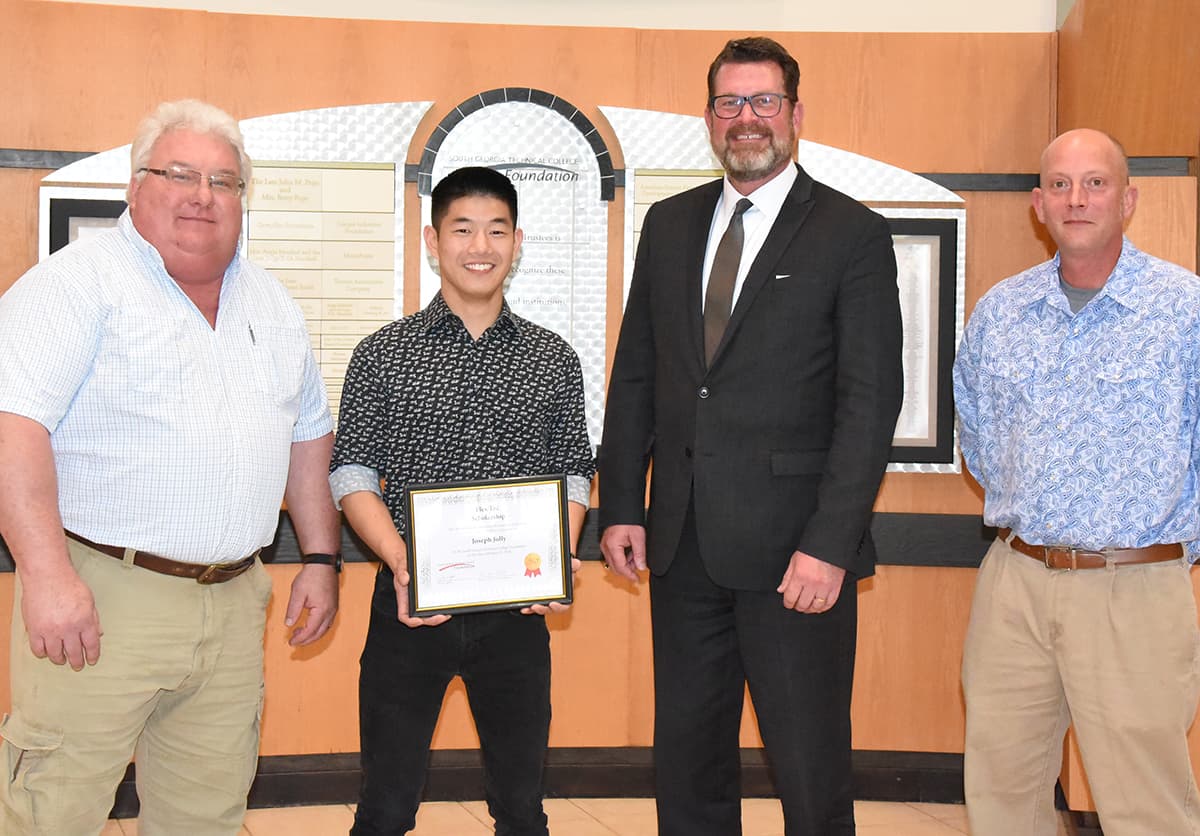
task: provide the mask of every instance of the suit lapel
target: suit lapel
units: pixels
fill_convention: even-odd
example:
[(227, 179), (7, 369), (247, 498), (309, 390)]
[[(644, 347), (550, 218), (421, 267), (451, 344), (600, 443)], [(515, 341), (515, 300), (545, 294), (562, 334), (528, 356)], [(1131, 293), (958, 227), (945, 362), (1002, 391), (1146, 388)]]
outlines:
[(737, 332), (754, 300), (772, 277), (773, 269), (792, 242), (813, 207), (812, 191), (813, 179), (797, 164), (797, 178), (782, 205), (779, 213), (752, 265), (740, 290), (724, 335), (714, 355), (714, 365)]

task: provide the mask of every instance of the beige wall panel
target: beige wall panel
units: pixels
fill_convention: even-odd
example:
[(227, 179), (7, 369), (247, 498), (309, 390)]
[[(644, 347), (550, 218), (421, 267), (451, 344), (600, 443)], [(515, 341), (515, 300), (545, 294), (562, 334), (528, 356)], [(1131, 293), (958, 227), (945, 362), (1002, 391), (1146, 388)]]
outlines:
[[(943, 172), (1027, 172), (1036, 170), (1038, 157), (1052, 130), (1052, 72), (1054, 56), (1053, 35), (818, 33), (776, 33), (776, 37), (797, 57), (801, 72), (800, 96), (806, 107), (803, 138), (840, 147), (916, 171)], [(639, 32), (637, 107), (700, 115), (704, 106), (706, 69), (729, 33), (678, 31)]]
[[(127, 142), (138, 119), (155, 101), (188, 95), (210, 97), (240, 118), (316, 107), (409, 99), (434, 99), (442, 109), (480, 90), (507, 85), (540, 87), (560, 94), (594, 116), (599, 103), (700, 114), (704, 106), (706, 65), (731, 33), (360, 21), (218, 14), (18, 0), (4, 23), (16, 46), (0, 55), (12, 99), (0, 136), (0, 146), (97, 151)], [(918, 171), (1029, 171), (1050, 132), (1053, 34), (1004, 34), (782, 33), (777, 36), (798, 55), (808, 116), (806, 138), (859, 152)]]
[(23, 273), (37, 261), (38, 233), (38, 182), (50, 172), (39, 170), (15, 169), (0, 168), (0, 293), (4, 292)]
[(128, 143), (138, 122), (152, 104), (162, 100), (204, 95), (206, 53), (204, 29), (207, 15), (197, 12), (38, 2), (17, 0), (0, 15), (0, 78), (4, 78), (5, 118), (0, 121), (0, 147), (80, 151), (99, 151)]
[(345, 566), (340, 585), (340, 606), (333, 627), (320, 641), (307, 647), (293, 648), (286, 643), (291, 631), (283, 624), (291, 583), (301, 567), (293, 565), (269, 567), (274, 589), (268, 612), (265, 646), (266, 691), (263, 714), (261, 750), (264, 755), (357, 751), (357, 700), (358, 658), (365, 636), (376, 565), (356, 563)]
[(979, 514), (982, 510), (982, 493), (969, 474), (909, 473), (892, 472), (885, 475), (875, 505), (875, 511), (889, 513), (962, 514)]
[[(632, 36), (629, 30), (485, 26), (220, 15), (208, 15), (206, 28), (210, 58), (206, 70), (209, 94), (241, 117), (338, 105), (413, 100), (435, 101), (436, 119), (463, 100), (479, 92), (505, 86), (529, 86), (548, 90), (583, 108), (595, 120), (597, 103), (628, 101), (635, 67), (629, 61), (597, 60), (597, 56), (619, 56), (631, 53)], [(432, 123), (416, 137), (423, 140)], [(420, 158), (417, 145), (411, 160)]]
[(1137, 207), (1126, 231), (1127, 236), (1142, 250), (1158, 257), (1177, 263), (1195, 271), (1197, 254), (1197, 177), (1136, 177), (1131, 179), (1139, 191)]
[(576, 577), (575, 602), (568, 613), (548, 616), (552, 640), (552, 707), (551, 746), (571, 747), (651, 744), (652, 715), (632, 697), (652, 694), (649, 676), (649, 590), (645, 582), (633, 588), (606, 571), (598, 561), (587, 561)]
[(974, 569), (880, 566), (875, 577), (860, 584), (858, 651), (852, 716), (855, 749), (942, 752), (962, 752), (964, 713), (959, 676), (963, 645), (976, 573)]
[(1200, 143), (1200, 53), (1195, 46), (1198, 5), (1195, 0), (1155, 0), (1151, 5), (1137, 0), (1078, 0), (1059, 33), (1058, 128), (1095, 127), (1114, 133), (1132, 156), (1196, 156)]

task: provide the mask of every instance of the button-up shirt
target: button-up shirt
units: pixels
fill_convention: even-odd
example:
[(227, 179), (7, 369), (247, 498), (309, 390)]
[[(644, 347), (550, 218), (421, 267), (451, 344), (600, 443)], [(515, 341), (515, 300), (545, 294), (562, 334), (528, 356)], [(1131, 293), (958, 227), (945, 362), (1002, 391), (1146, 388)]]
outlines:
[(424, 310), (386, 326), (362, 341), (353, 353), (343, 390), (332, 463), (331, 486), (335, 500), (360, 489), (379, 493), (380, 476), (386, 484), (381, 494), (401, 535), (406, 533), (404, 491), (405, 485), (555, 474), (566, 474), (569, 499), (587, 506), (589, 481), (596, 470), (586, 429), (582, 375), (578, 356), (560, 336), (512, 313), (505, 302), (497, 320), (476, 341), (438, 293)]
[(961, 446), (967, 465), (986, 492), (984, 518), (989, 525), (1012, 528), (1026, 542), (1094, 549), (1184, 542), (1190, 561), (1200, 557), (1200, 504), (1196, 485), (1200, 454), (1200, 278), (1181, 267), (1144, 254), (1125, 239), (1119, 260), (1102, 290), (1075, 315), (1059, 285), (1058, 257), (1002, 282), (981, 298), (966, 328), (954, 366), (954, 385)]
[(57, 471), (60, 510), (65, 527), (96, 542), (148, 551), (182, 561), (208, 563), (240, 558), (273, 541), (286, 482), (292, 443), (314, 439), (333, 430), (326, 397), (300, 310), (277, 280), (237, 255), (224, 274), (215, 329), (167, 273), (160, 254), (138, 234), (126, 212), (116, 228), (71, 245), (34, 267), (0, 298), (0, 409), (38, 421), (49, 431)]

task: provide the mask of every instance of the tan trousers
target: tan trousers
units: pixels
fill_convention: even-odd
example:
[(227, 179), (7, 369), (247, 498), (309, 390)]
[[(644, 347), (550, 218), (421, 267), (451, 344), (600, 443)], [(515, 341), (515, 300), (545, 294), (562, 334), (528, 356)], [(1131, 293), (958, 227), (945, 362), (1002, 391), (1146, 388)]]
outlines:
[(1051, 570), (997, 540), (987, 552), (977, 579), (964, 653), (963, 683), (966, 700), (965, 791), (972, 836), (1052, 836), (1057, 832), (1052, 791), (1062, 763), (1062, 743), (1068, 724), (1073, 722), (1104, 836), (1183, 836), (1200, 833), (1200, 802), (1185, 739), (1200, 700), (1200, 633), (1188, 567), (1179, 561), (1085, 570)]
[(136, 754), (140, 836), (229, 836), (239, 831), (256, 766), (263, 685), (263, 634), (271, 581), (261, 564), (225, 584), (207, 586), (190, 579), (168, 577), (132, 566), (69, 541), (72, 562), (94, 595), (103, 633), (99, 663), (78, 672), (32, 656), (20, 612), (20, 582), (16, 584), (11, 649), (12, 712), (0, 725), (4, 741), (0, 748), (0, 833), (9, 836), (94, 836), (101, 831), (113, 802), (114, 791), (131, 757)]

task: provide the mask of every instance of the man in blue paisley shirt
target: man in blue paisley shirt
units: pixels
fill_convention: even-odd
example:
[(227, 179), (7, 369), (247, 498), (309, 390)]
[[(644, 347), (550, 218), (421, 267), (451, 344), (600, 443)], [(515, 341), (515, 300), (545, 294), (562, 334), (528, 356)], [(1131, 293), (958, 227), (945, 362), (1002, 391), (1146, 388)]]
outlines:
[(1122, 232), (1138, 198), (1119, 142), (1098, 130), (1072, 130), (1055, 139), (1042, 155), (1039, 187), (1033, 190), (1034, 211), (1058, 246), (1057, 257), (1000, 283), (980, 300), (966, 329), (953, 370), (961, 445), (967, 465), (985, 491), (984, 521), (1000, 530), (979, 571), (964, 653), (963, 683), (966, 700), (965, 791), (972, 833), (979, 836), (1056, 834), (1053, 794), (1067, 725), (1073, 723), (1105, 836), (1200, 834), (1200, 805), (1186, 740), (1199, 697), (1197, 612), (1189, 572), (1200, 551), (1197, 463), (1200, 458), (1200, 278), (1188, 270), (1140, 252)]

